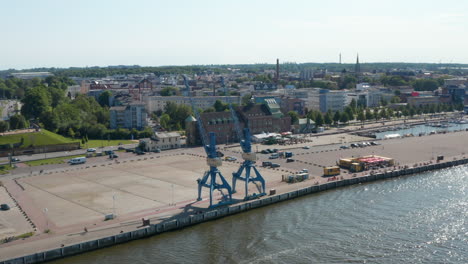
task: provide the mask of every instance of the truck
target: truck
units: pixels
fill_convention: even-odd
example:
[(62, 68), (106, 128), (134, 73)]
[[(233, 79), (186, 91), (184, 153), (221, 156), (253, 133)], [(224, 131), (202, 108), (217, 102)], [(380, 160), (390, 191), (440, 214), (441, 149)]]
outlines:
[(324, 170), (324, 175), (325, 177), (339, 175), (340, 173), (340, 168), (337, 166), (333, 166), (331, 167), (325, 167)]
[(293, 156), (293, 153), (291, 152), (285, 152), (285, 158), (289, 158)]
[(77, 158), (73, 158), (68, 161), (68, 162), (70, 165), (83, 164), (86, 162), (86, 157), (75, 157)]

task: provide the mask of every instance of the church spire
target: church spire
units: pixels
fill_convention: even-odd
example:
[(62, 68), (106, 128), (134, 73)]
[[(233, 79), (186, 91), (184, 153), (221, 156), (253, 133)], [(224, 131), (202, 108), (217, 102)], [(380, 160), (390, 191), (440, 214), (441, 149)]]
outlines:
[(357, 57), (355, 67), (355, 74), (358, 75), (362, 72), (361, 71), (359, 60), (359, 54), (357, 54)]

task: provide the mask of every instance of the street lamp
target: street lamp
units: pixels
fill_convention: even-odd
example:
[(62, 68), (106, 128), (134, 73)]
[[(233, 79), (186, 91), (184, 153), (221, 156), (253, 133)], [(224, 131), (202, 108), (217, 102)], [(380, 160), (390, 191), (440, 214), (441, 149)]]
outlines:
[(115, 192), (112, 196), (113, 202), (113, 217), (115, 217)]
[(44, 208), (43, 211), (45, 215), (46, 219), (46, 230), (50, 229), (49, 228), (49, 223), (47, 215), (48, 209), (49, 208)]
[(171, 198), (172, 202), (171, 205), (175, 205), (174, 202), (174, 186), (175, 185), (171, 184)]

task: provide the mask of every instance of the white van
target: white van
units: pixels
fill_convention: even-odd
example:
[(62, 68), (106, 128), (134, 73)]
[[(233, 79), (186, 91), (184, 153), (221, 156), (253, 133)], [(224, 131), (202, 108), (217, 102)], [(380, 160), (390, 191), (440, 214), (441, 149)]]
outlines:
[(77, 158), (73, 158), (68, 161), (68, 163), (72, 164), (70, 165), (78, 164), (82, 164), (86, 162), (86, 157), (75, 157)]

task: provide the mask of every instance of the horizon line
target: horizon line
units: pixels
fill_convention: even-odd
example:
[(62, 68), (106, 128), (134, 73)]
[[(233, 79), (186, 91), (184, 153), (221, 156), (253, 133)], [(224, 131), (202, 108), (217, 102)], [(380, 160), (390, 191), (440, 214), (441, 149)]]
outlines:
[[(218, 66), (255, 65), (276, 65), (276, 62), (271, 63), (263, 62), (253, 63), (221, 64), (191, 64), (153, 65), (125, 64), (110, 65), (102, 66), (97, 65), (87, 66), (78, 66), (58, 67), (50, 66), (52, 67), (42, 66), (43, 67), (24, 68), (18, 69), (16, 68), (0, 69), (0, 71), (21, 71), (39, 69), (60, 69), (83, 68), (98, 68), (121, 67), (135, 67), (135, 66), (143, 68), (146, 67), (153, 67), (157, 68), (161, 67), (188, 67), (201, 66), (208, 67), (212, 66), (214, 67)], [(438, 65), (464, 65), (468, 66), (468, 63), (457, 63), (449, 62), (451, 63), (433, 62), (388, 62), (376, 61), (374, 62), (358, 62), (361, 64), (359, 65), (368, 64), (419, 64)], [(350, 63), (328, 62), (295, 62), (285, 61), (279, 64), (285, 64), (326, 64), (349, 65), (354, 65), (357, 63)]]

